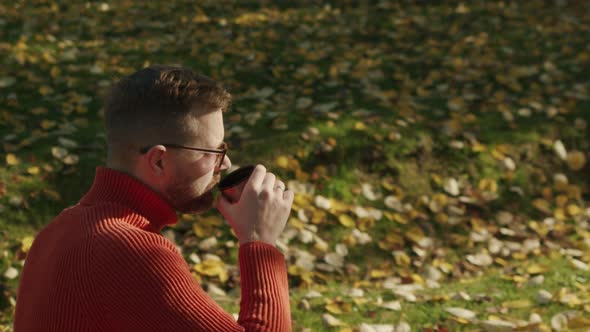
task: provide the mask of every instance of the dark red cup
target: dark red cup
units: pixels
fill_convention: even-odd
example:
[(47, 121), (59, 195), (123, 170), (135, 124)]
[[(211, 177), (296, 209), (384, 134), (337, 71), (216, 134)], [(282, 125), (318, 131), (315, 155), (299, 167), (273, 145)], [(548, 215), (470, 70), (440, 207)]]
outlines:
[(240, 168), (232, 172), (226, 176), (220, 181), (218, 185), (218, 189), (222, 195), (232, 203), (239, 201), (243, 188), (253, 171), (256, 165), (248, 165)]

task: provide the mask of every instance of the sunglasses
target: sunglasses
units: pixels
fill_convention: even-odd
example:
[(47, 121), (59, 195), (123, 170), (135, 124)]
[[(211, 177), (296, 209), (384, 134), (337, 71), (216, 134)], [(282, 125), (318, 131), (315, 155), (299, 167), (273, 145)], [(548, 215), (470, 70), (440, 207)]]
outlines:
[[(220, 147), (221, 148), (215, 149), (205, 148), (191, 147), (175, 144), (160, 144), (168, 148), (172, 148), (192, 150), (206, 153), (217, 154), (215, 162), (216, 166), (215, 167), (215, 171), (218, 171), (221, 167), (226, 154), (228, 150), (228, 143), (223, 142)], [(142, 154), (146, 153), (154, 146), (143, 147), (139, 152)]]

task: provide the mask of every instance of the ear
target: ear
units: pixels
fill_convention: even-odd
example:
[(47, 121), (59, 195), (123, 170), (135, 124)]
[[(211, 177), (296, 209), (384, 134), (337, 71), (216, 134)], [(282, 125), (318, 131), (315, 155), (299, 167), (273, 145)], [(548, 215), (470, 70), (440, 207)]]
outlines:
[(162, 145), (155, 145), (147, 152), (144, 157), (145, 157), (148, 163), (148, 168), (150, 172), (153, 176), (160, 177), (165, 176), (166, 172), (166, 167), (168, 164), (166, 160), (168, 156), (167, 149)]

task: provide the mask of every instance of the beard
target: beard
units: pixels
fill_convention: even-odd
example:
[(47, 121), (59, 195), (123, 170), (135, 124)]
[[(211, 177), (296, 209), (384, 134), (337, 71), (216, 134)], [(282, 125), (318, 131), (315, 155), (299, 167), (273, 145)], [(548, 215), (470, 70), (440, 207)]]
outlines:
[(182, 213), (189, 213), (193, 214), (205, 212), (213, 206), (214, 202), (214, 195), (213, 190), (221, 178), (219, 174), (214, 174), (212, 179), (205, 189), (203, 193), (197, 194), (192, 184), (189, 180), (179, 181), (169, 187), (166, 191), (166, 195), (172, 206), (178, 211)]

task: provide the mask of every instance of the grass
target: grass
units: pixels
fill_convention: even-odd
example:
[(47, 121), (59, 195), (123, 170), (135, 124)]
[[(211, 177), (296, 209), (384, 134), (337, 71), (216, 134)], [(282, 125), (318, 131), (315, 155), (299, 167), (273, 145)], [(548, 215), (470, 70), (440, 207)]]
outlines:
[[(456, 320), (445, 308), (458, 307), (472, 310), (478, 313), (477, 319), (482, 321), (497, 315), (492, 311), (501, 309), (501, 303), (519, 300), (529, 300), (533, 305), (529, 307), (518, 309), (507, 309), (507, 315), (527, 322), (533, 312), (545, 317), (551, 317), (556, 314), (571, 309), (567, 304), (555, 303), (539, 306), (534, 305), (537, 292), (541, 290), (546, 290), (553, 294), (564, 288), (572, 290), (587, 283), (590, 277), (589, 272), (572, 273), (568, 262), (562, 258), (557, 256), (552, 258), (543, 258), (533, 259), (527, 262), (551, 266), (551, 271), (545, 274), (545, 282), (539, 286), (521, 285), (503, 278), (501, 273), (494, 269), (489, 270), (482, 276), (459, 282), (441, 283), (441, 287), (420, 292), (424, 298), (435, 297), (430, 300), (420, 300), (416, 303), (402, 302), (401, 311), (384, 310), (376, 306), (355, 305), (352, 297), (344, 295), (349, 293), (350, 285), (334, 284), (316, 287), (326, 296), (322, 298), (307, 298), (308, 290), (298, 290), (291, 294), (292, 303), (301, 308), (301, 303), (305, 298), (312, 306), (307, 310), (294, 310), (293, 320), (299, 329), (307, 328), (311, 330), (339, 331), (341, 327), (327, 329), (320, 316), (311, 314), (322, 310), (329, 300), (339, 298), (343, 302), (352, 304), (350, 312), (333, 315), (349, 326), (357, 326), (364, 322), (371, 321), (380, 323), (397, 325), (401, 321), (411, 322), (413, 326), (424, 328), (445, 327), (450, 331), (463, 331), (472, 330), (478, 325)], [(390, 301), (401, 300), (397, 295), (377, 290), (369, 286), (364, 291), (363, 299)], [(465, 300), (454, 295), (460, 292), (468, 295), (473, 299)], [(226, 306), (230, 310), (238, 310), (236, 306)]]

